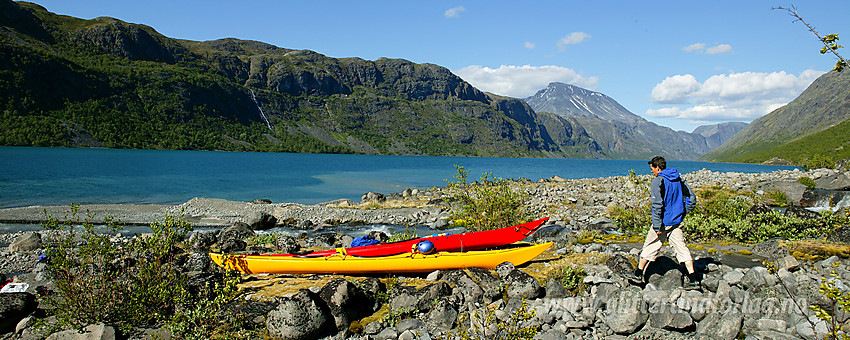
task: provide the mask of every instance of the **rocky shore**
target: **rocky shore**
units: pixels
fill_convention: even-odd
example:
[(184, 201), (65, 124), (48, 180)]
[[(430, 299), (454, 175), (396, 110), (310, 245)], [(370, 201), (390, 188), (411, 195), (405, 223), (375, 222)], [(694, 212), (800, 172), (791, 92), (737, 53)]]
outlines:
[[(816, 305), (828, 311), (841, 308), (818, 292), (821, 283), (828, 279), (850, 280), (850, 260), (834, 256), (823, 260), (797, 261), (777, 239), (754, 245), (728, 245), (719, 252), (692, 249), (703, 278), (700, 290), (682, 289), (682, 271), (666, 246), (647, 274), (645, 284), (632, 284), (621, 275), (630, 268), (641, 245), (615, 242), (585, 244), (576, 240), (575, 231), (613, 227), (605, 212), (612, 206), (626, 206), (647, 198), (634, 179), (648, 181), (650, 176), (568, 180), (555, 177), (535, 181), (520, 179), (512, 182), (530, 194), (536, 215), (551, 217), (546, 227), (528, 240), (535, 242), (554, 241), (556, 246), (539, 259), (518, 268), (505, 262), (495, 270), (467, 269), (396, 278), (280, 275), (253, 275), (243, 278), (243, 295), (232, 304), (231, 312), (247, 315), (254, 328), (264, 328), (273, 339), (430, 339), (462, 337), (483, 338), (506, 337), (510, 331), (534, 330), (537, 339), (660, 339), (679, 338), (734, 339), (744, 334), (749, 339), (820, 339), (833, 326), (819, 319), (808, 306)], [(111, 215), (128, 224), (145, 224), (169, 215), (181, 215), (200, 226), (209, 227), (190, 234), (187, 249), (178, 266), (196, 285), (214, 280), (218, 271), (205, 253), (212, 247), (239, 252), (289, 252), (301, 249), (347, 246), (353, 238), (333, 231), (341, 223), (428, 225), (436, 230), (450, 226), (451, 195), (446, 187), (427, 190), (411, 189), (395, 194), (366, 193), (360, 203), (344, 200), (315, 205), (272, 203), (267, 201), (241, 202), (198, 198), (177, 206), (130, 206), (120, 205), (80, 206), (80, 211), (96, 212), (95, 220)], [(0, 332), (4, 339), (54, 339), (171, 338), (171, 331), (162, 326), (123, 335), (110, 325), (89, 325), (83, 333), (72, 329), (52, 334), (39, 334), (34, 321), (45, 314), (38, 297), (53, 285), (39, 257), (45, 252), (41, 233), (1, 233), (0, 279), (29, 284), (25, 292), (0, 294)], [(760, 174), (720, 173), (703, 170), (683, 175), (692, 188), (717, 186), (759, 192), (781, 191), (795, 204), (812, 204), (800, 177), (812, 178), (820, 189), (848, 190), (849, 173), (822, 169), (811, 171), (780, 171)], [(0, 210), (0, 220), (33, 222), (66, 215), (69, 207), (30, 207)], [(586, 273), (582, 295), (572, 291), (546, 274), (564, 263), (581, 266)], [(319, 231), (314, 237), (277, 236), (272, 245), (248, 246), (246, 239), (271, 228)], [(114, 243), (126, 243), (133, 235), (112, 236)]]

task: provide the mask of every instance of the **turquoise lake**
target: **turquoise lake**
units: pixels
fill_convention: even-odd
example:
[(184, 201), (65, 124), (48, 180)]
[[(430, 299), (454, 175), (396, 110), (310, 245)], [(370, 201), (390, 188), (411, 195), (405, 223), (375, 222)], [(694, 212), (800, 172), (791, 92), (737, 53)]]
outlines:
[[(456, 172), (454, 165), (460, 165), (470, 171), (469, 180), (477, 180), (485, 171), (500, 178), (528, 178), (534, 181), (556, 175), (567, 179), (606, 177), (627, 175), (632, 168), (639, 174), (650, 174), (647, 160), (611, 160), (453, 157), (265, 153), (239, 152), (100, 149), (8, 147), (0, 147), (0, 208), (39, 205), (130, 203), (180, 204), (194, 197), (220, 198), (239, 201), (267, 198), (276, 203), (287, 202), (313, 204), (343, 198), (359, 201), (362, 194), (370, 191), (384, 193), (400, 192), (407, 188), (427, 188), (444, 185)], [(684, 173), (705, 169), (726, 172), (768, 172), (792, 167), (668, 160), (668, 165)]]

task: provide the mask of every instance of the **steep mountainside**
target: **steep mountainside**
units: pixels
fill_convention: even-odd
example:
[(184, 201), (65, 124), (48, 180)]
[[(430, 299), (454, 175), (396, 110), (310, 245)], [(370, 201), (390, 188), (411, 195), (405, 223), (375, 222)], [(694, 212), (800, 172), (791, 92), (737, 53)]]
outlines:
[(572, 118), (585, 129), (588, 135), (598, 144), (602, 151), (614, 158), (648, 158), (658, 154), (671, 159), (693, 159), (720, 145), (730, 133), (741, 126), (736, 124), (715, 128), (704, 128), (706, 135), (673, 130), (648, 121), (628, 111), (613, 99), (603, 94), (571, 85), (556, 82), (550, 84), (547, 88), (539, 91), (534, 95), (525, 99), (536, 112), (550, 112), (565, 118)]
[(700, 126), (693, 130), (693, 134), (697, 134), (706, 138), (706, 142), (710, 149), (714, 149), (722, 145), (726, 141), (732, 138), (736, 134), (747, 126), (747, 123), (739, 122), (728, 122), (716, 124)]
[(152, 28), (109, 18), (86, 20), (52, 14), (36, 4), (0, 0), (0, 145), (93, 146), (128, 148), (207, 149), (302, 152), (352, 152), (393, 154), (560, 157), (605, 157), (596, 144), (568, 123), (544, 125), (540, 117), (521, 100), (482, 93), (443, 67), (394, 59), (330, 58), (312, 51), (286, 49), (259, 42), (228, 39), (200, 42), (171, 39), (158, 33)]
[[(779, 157), (798, 163), (817, 154), (838, 159), (850, 146), (850, 136), (836, 131), (847, 131), (843, 124), (850, 118), (850, 72), (839, 72), (831, 71), (818, 78), (799, 96), (788, 104), (754, 121), (723, 145), (702, 157), (702, 159), (716, 161), (762, 162), (775, 157)], [(829, 141), (809, 137), (817, 135), (832, 136)]]

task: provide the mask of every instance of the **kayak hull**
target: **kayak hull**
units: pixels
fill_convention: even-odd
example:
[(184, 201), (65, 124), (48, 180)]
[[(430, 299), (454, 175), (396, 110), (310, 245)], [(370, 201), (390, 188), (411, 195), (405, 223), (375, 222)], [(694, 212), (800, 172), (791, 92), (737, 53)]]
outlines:
[[(363, 256), (385, 256), (412, 252), (411, 248), (423, 240), (431, 241), (437, 251), (465, 251), (492, 248), (502, 246), (520, 241), (533, 233), (550, 218), (544, 218), (522, 224), (493, 230), (455, 234), (433, 235), (404, 241), (348, 248), (344, 249), (348, 255)], [(331, 249), (310, 253), (305, 255), (289, 254), (275, 254), (272, 256), (280, 256), (323, 257), (338, 253), (337, 249)]]
[(491, 269), (506, 261), (518, 266), (531, 260), (553, 245), (550, 243), (505, 249), (462, 252), (439, 252), (429, 255), (415, 253), (401, 254), (377, 257), (362, 257), (342, 254), (325, 257), (287, 257), (268, 255), (229, 255), (210, 253), (213, 262), (226, 269), (237, 270), (245, 274), (265, 273), (274, 274), (368, 274), (391, 273), (425, 273), (437, 270), (445, 270), (475, 267)]

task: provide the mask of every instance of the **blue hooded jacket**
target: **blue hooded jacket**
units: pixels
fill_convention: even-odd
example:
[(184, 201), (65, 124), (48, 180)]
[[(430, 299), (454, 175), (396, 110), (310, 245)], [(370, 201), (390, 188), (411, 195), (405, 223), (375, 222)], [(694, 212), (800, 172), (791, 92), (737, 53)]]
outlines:
[(681, 177), (675, 168), (668, 168), (660, 172), (652, 181), (650, 186), (651, 204), (651, 214), (652, 226), (655, 231), (660, 231), (662, 226), (669, 226), (681, 224), (685, 215), (695, 207), (696, 197)]

